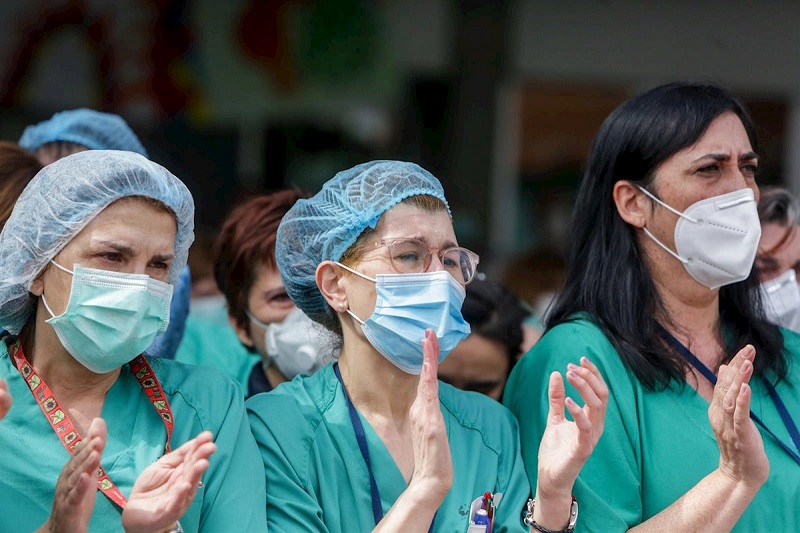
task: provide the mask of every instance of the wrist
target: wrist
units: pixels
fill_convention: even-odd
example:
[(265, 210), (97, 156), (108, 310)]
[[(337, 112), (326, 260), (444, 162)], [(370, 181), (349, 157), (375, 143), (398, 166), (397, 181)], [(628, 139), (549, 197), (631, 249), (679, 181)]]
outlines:
[(532, 516), (534, 521), (545, 529), (559, 531), (565, 530), (569, 525), (572, 518), (573, 504), (574, 499), (571, 493), (546, 493), (538, 488), (535, 497), (534, 512)]
[(537, 531), (543, 533), (573, 533), (577, 519), (578, 509), (577, 500), (571, 495), (569, 510), (566, 520), (563, 520), (563, 514), (561, 514), (562, 519), (556, 518), (557, 514), (545, 515), (544, 510), (544, 506), (539, 504), (536, 499), (530, 499), (527, 504), (523, 519), (524, 524), (531, 527), (531, 531)]

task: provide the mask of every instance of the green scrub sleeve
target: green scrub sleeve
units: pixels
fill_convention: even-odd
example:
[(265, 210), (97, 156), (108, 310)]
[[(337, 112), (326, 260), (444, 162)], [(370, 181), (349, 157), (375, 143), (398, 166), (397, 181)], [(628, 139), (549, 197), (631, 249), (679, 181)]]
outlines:
[[(269, 484), (266, 501), (269, 531), (275, 533), (327, 532), (328, 528), (323, 521), (322, 510), (313, 493), (306, 487), (308, 460), (307, 451), (313, 438), (313, 434), (296, 402), (290, 397), (270, 394), (270, 399), (261, 406), (264, 394), (251, 398), (246, 405), (252, 431), (255, 437)], [(279, 412), (281, 419), (296, 422), (281, 426), (282, 441), (278, 440), (263, 416), (274, 416)], [(336, 487), (329, 488), (335, 491)]]
[(204, 486), (198, 489), (207, 491), (203, 500), (203, 509), (200, 530), (209, 532), (228, 531), (267, 532), (267, 522), (265, 500), (265, 480), (263, 476), (253, 474), (261, 471), (261, 461), (256, 443), (251, 431), (244, 407), (243, 392), (237, 384), (226, 381), (226, 391), (209, 390), (206, 403), (219, 410), (220, 425), (214, 429), (208, 421), (203, 422), (212, 432), (218, 449), (210, 458), (211, 466), (203, 479)]
[[(579, 513), (575, 531), (579, 533), (592, 532), (612, 533), (625, 531), (642, 521), (640, 450), (635, 414), (634, 389), (631, 384), (631, 379), (613, 347), (598, 327), (586, 320), (578, 320), (559, 325), (548, 331), (514, 368), (504, 392), (504, 403), (516, 416), (519, 424), (522, 454), (530, 484), (536, 487), (538, 446), (545, 428), (549, 406), (547, 392), (550, 372), (558, 371), (564, 376), (568, 363), (580, 364), (580, 357), (585, 356), (598, 367), (609, 388), (609, 398), (603, 434), (576, 481), (573, 492), (579, 503)], [(565, 380), (567, 395), (583, 406), (579, 393)]]

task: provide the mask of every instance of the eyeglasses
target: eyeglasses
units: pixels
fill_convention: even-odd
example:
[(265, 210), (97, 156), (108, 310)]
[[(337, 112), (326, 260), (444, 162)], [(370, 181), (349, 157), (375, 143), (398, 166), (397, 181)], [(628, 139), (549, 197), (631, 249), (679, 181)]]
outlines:
[[(426, 272), (430, 266), (433, 254), (429, 246), (417, 239), (384, 239), (374, 244), (375, 248), (384, 246), (388, 248), (392, 266), (399, 273), (419, 273)], [(460, 247), (453, 247), (437, 251), (437, 256), (446, 271), (450, 273), (454, 279), (463, 285), (470, 283), (474, 279), (479, 261), (479, 256), (470, 250)]]

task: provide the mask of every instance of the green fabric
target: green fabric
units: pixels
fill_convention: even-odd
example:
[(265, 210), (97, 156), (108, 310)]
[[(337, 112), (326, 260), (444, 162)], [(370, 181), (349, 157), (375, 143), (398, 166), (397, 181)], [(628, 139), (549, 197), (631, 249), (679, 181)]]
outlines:
[[(188, 366), (166, 360), (154, 359), (150, 362), (164, 389), (173, 410), (175, 425), (172, 443), (173, 450), (203, 430), (212, 430), (218, 449), (212, 457), (194, 501), (180, 521), (185, 532), (266, 531), (263, 477), (252, 473), (263, 468), (245, 415), (241, 389), (230, 380), (212, 370)], [(14, 403), (7, 417), (0, 424), (0, 532), (30, 532), (43, 524), (49, 515), (57, 478), (69, 456), (9, 356), (5, 343), (0, 342), (0, 376), (8, 382)], [(138, 474), (161, 456), (166, 440), (164, 424), (126, 364), (108, 394), (102, 412), (108, 428), (108, 441), (101, 464), (124, 495), (128, 495)], [(104, 532), (122, 531), (119, 511), (102, 493), (98, 493), (89, 531)]]
[(250, 373), (254, 365), (261, 360), (257, 353), (253, 354), (244, 347), (233, 329), (229, 324), (222, 324), (200, 320), (191, 316), (187, 317), (185, 333), (176, 353), (175, 360), (183, 363), (214, 368), (222, 372), (239, 383), (246, 389)]
[[(367, 468), (359, 450), (341, 387), (330, 364), (310, 377), (300, 376), (269, 393), (257, 395), (247, 401), (248, 415), (266, 467), (268, 520), (270, 532), (353, 532), (370, 531), (374, 526)], [(440, 402), (449, 438), (454, 468), (454, 483), (435, 517), (435, 532), (466, 532), (470, 503), (486, 491), (501, 492), (505, 495), (497, 508), (495, 532), (526, 531), (520, 520), (520, 513), (530, 493), (519, 451), (516, 423), (510, 413), (499, 404), (482, 395), (461, 391), (440, 382)], [(401, 473), (385, 446), (366, 420), (362, 417), (374, 472), (385, 514), (407, 486)]]
[[(708, 403), (689, 385), (658, 392), (647, 391), (622, 363), (617, 353), (599, 328), (591, 322), (582, 319), (559, 325), (548, 332), (516, 366), (506, 386), (504, 401), (520, 421), (522, 451), (531, 484), (536, 482), (537, 446), (543, 432), (548, 406), (546, 391), (549, 375), (554, 369), (565, 373), (568, 362), (577, 363), (584, 354), (598, 366), (609, 387), (610, 393), (604, 433), (581, 473), (574, 489), (580, 508), (577, 532), (620, 532), (649, 519), (674, 502), (719, 465), (719, 451), (707, 417)], [(800, 514), (796, 503), (800, 500), (800, 466), (766, 434), (761, 431), (771, 467), (771, 475), (739, 521), (734, 531), (800, 531)], [(784, 442), (791, 443), (790, 437), (760, 379), (754, 377), (751, 381), (753, 393), (751, 408)], [(788, 381), (782, 382), (776, 389), (796, 421), (800, 422), (800, 377), (795, 370)], [(784, 330), (786, 346), (797, 370), (800, 336)], [(568, 385), (567, 394), (580, 402), (578, 392)]]

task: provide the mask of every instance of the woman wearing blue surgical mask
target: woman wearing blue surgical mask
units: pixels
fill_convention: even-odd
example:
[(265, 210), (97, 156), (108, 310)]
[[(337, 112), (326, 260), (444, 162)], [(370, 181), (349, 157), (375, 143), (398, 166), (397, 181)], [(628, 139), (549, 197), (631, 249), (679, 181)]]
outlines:
[(214, 278), (227, 303), (228, 319), (240, 342), (250, 350), (260, 355), (260, 360), (251, 368), (247, 381), (248, 397), (270, 390), (300, 374), (311, 374), (324, 365), (333, 348), (331, 336), (320, 326), (311, 320), (297, 308), (286, 293), (275, 260), (275, 242), (277, 229), (282, 217), (304, 194), (295, 190), (284, 190), (251, 199), (234, 209), (223, 224), (213, 246)]
[[(287, 293), (304, 314), (341, 336), (342, 342), (336, 363), (248, 401), (251, 426), (260, 447), (266, 472), (268, 522), (275, 531), (466, 531), (471, 522), (480, 522), (480, 507), (485, 509), (498, 533), (528, 530), (520, 518), (524, 510), (539, 528), (572, 531), (578, 508), (571, 495), (574, 479), (602, 433), (606, 387), (589, 361), (568, 370), (567, 378), (587, 405), (581, 409), (573, 399), (565, 399), (563, 377), (556, 371), (541, 392), (552, 400), (549, 429), (540, 446), (540, 475), (535, 502), (527, 506), (532, 487), (524, 474), (515, 422), (506, 409), (483, 395), (461, 391), (436, 380), (438, 364), (470, 331), (460, 311), (466, 286), (475, 275), (479, 257), (458, 245), (441, 184), (430, 173), (411, 163), (381, 161), (366, 163), (335, 175), (314, 198), (298, 201), (280, 223), (276, 246), (277, 264)], [(576, 421), (565, 419), (565, 408)]]
[(509, 380), (503, 402), (518, 416), (524, 459), (536, 458), (535, 442), (543, 434), (547, 404), (534, 392), (546, 382), (549, 371), (577, 361), (576, 354), (585, 354), (595, 361), (610, 389), (605, 435), (577, 479), (575, 494), (582, 504), (582, 522), (590, 531), (759, 531), (767, 527), (783, 531), (800, 531), (796, 501), (800, 493), (800, 373), (800, 337), (764, 321), (757, 270), (752, 269), (761, 234), (756, 204), (759, 194), (756, 178), (759, 160), (754, 126), (742, 103), (727, 91), (712, 84), (674, 83), (652, 89), (626, 101), (607, 118), (597, 134), (574, 210), (566, 283), (548, 316), (547, 329), (540, 342), (518, 363)]
[(171, 173), (136, 153), (98, 150), (71, 155), (42, 169), (22, 193), (0, 236), (0, 325), (9, 332), (0, 341), (0, 379), (5, 380), (15, 402), (0, 427), (0, 530), (11, 531), (101, 531), (158, 532), (227, 530), (234, 523), (249, 531), (264, 531), (264, 481), (248, 474), (260, 463), (237, 386), (219, 374), (141, 354), (168, 325), (170, 300), (193, 237), (193, 201), (187, 188)]

